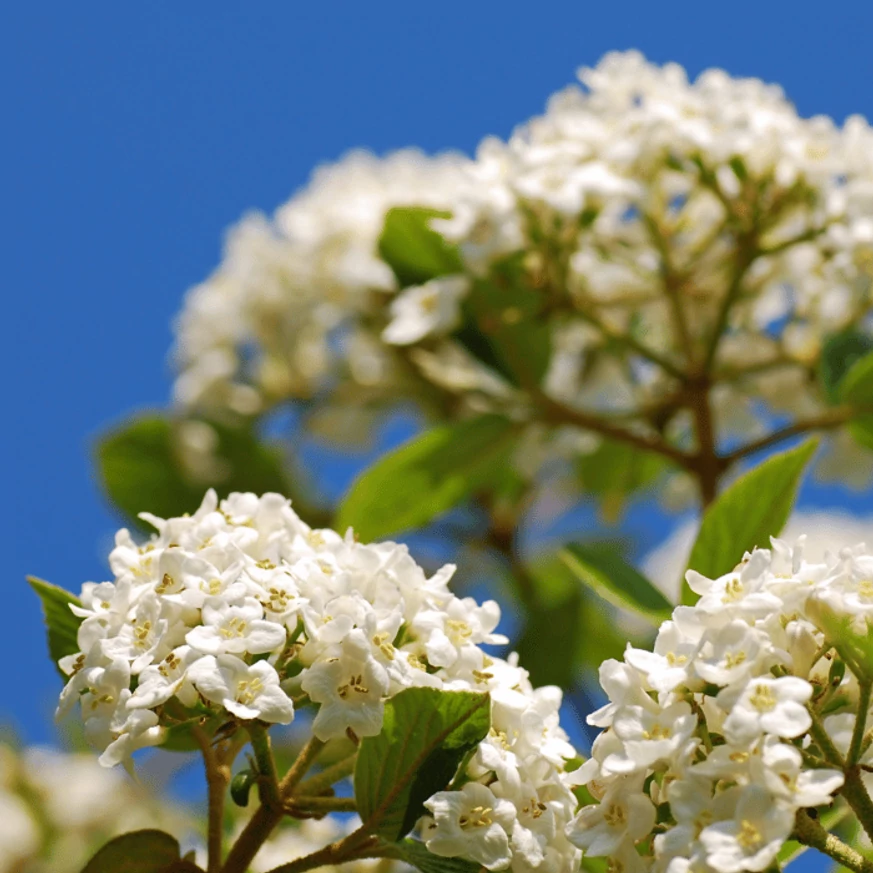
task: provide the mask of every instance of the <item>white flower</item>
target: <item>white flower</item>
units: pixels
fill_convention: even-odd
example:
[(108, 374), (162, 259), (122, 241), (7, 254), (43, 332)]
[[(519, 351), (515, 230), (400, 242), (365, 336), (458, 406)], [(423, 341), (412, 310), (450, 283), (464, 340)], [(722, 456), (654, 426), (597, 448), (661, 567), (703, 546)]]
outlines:
[(274, 668), (264, 660), (250, 666), (234, 655), (222, 654), (217, 657), (209, 655), (196, 660), (188, 669), (188, 677), (206, 699), (219, 704), (230, 713), (243, 720), (258, 719), (271, 723), (288, 724), (293, 720), (294, 712), (292, 700), (279, 688), (279, 677)]
[(140, 673), (136, 689), (127, 703), (127, 708), (151, 708), (161, 705), (176, 695), (184, 705), (193, 705), (196, 701), (196, 692), (191, 685), (187, 672), (190, 665), (200, 658), (202, 654), (188, 646), (180, 646), (169, 653), (161, 663), (147, 667)]
[(604, 762), (604, 767), (615, 773), (628, 773), (647, 769), (656, 763), (671, 757), (684, 747), (697, 726), (697, 718), (687, 703), (679, 702), (663, 708), (658, 707), (626, 706), (618, 710), (613, 721), (613, 731), (623, 744), (624, 755), (610, 755)]
[(656, 810), (649, 797), (639, 791), (638, 780), (633, 783), (618, 782), (608, 791), (599, 804), (583, 807), (566, 830), (569, 840), (591, 857), (613, 856), (623, 846), (633, 843), (649, 834), (655, 822)]
[(431, 821), (425, 820), (423, 835), (428, 851), (443, 857), (468, 857), (490, 870), (498, 870), (509, 865), (512, 858), (509, 846), (509, 836), (516, 814), (515, 807), (509, 801), (497, 798), (487, 787), (475, 782), (469, 782), (458, 791), (438, 792), (424, 803), (434, 817)]
[(772, 795), (783, 799), (795, 807), (817, 807), (832, 802), (833, 794), (845, 783), (843, 772), (832, 769), (803, 769), (802, 753), (794, 747), (780, 742), (772, 735), (765, 738), (761, 757), (754, 760), (760, 761), (760, 774), (764, 785)]
[(314, 702), (320, 704), (312, 729), (315, 736), (324, 741), (344, 735), (349, 728), (359, 737), (378, 735), (381, 728), (384, 708), (384, 698), (388, 691), (388, 677), (384, 668), (373, 657), (369, 644), (361, 631), (352, 631), (342, 642), (335, 656), (320, 660), (304, 671), (301, 686)]
[(705, 849), (707, 863), (718, 873), (738, 873), (742, 871), (763, 871), (772, 863), (782, 845), (790, 836), (794, 823), (794, 815), (792, 810), (774, 803), (768, 791), (758, 786), (750, 786), (744, 789), (737, 804), (734, 818), (727, 821), (719, 821), (703, 829), (699, 837)]
[(460, 300), (469, 290), (469, 280), (463, 276), (451, 276), (434, 279), (422, 285), (407, 288), (392, 301), (390, 308), (392, 319), (382, 333), (382, 340), (393, 345), (408, 345), (429, 336), (447, 332), (456, 326), (460, 318)]
[(740, 743), (752, 741), (763, 733), (771, 733), (783, 738), (794, 738), (806, 732), (811, 724), (811, 717), (805, 706), (812, 694), (812, 687), (807, 681), (793, 676), (774, 677), (760, 676), (749, 680), (745, 686), (726, 688), (717, 697), (718, 706), (729, 712), (724, 724), (724, 733), (729, 742)]
[(246, 598), (241, 604), (229, 603), (222, 598), (210, 597), (205, 602), (202, 609), (202, 624), (189, 631), (185, 638), (188, 645), (199, 651), (210, 654), (235, 653), (265, 654), (283, 647), (286, 637), (284, 625), (263, 620), (263, 606), (254, 598)]

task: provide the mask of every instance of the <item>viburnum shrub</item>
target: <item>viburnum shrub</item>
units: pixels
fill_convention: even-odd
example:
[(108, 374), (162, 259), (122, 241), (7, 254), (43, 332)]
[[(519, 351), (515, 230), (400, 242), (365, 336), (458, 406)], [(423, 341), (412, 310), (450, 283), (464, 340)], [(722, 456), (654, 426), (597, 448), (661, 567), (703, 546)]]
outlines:
[[(426, 873), (574, 873), (732, 873), (776, 870), (810, 845), (858, 873), (873, 873), (873, 725), (868, 724), (873, 668), (873, 558), (862, 545), (812, 562), (778, 537), (822, 438), (816, 469), (863, 487), (873, 464), (873, 134), (864, 120), (801, 119), (778, 88), (710, 70), (691, 83), (677, 65), (655, 67), (634, 52), (610, 55), (506, 140), (485, 139), (473, 158), (406, 151), (380, 158), (358, 152), (319, 172), (274, 217), (250, 216), (230, 233), (222, 265), (187, 297), (177, 323), (175, 402), (170, 412), (141, 415), (101, 439), (97, 457), (106, 494), (131, 525), (117, 534), (109, 581), (85, 584), (79, 597), (34, 578), (48, 621), (50, 650), (65, 678), (58, 715), (79, 708), (85, 735), (106, 767), (128, 766), (139, 748), (201, 752), (209, 791), (205, 843), (183, 856), (175, 835), (147, 829), (110, 840), (84, 873), (116, 873), (129, 857), (143, 873), (293, 873), (355, 861), (356, 868), (411, 865)], [(617, 522), (626, 499), (647, 492), (674, 503), (695, 493), (702, 514), (677, 605), (625, 560), (614, 528), (598, 543), (587, 528), (540, 555), (568, 526), (551, 523), (585, 496), (594, 498), (606, 522)], [(337, 502), (325, 495), (340, 479), (320, 462), (369, 448), (373, 434), (410, 410), (422, 431), (360, 472)], [(609, 701), (589, 717), (602, 730), (585, 761), (558, 722), (565, 689), (577, 714), (588, 714), (595, 666)], [(497, 603), (470, 598), (473, 581), (509, 592), (523, 622), (515, 654), (505, 654)], [(425, 529), (457, 564), (427, 571), (390, 537)], [(620, 626), (601, 601), (635, 612), (658, 631), (653, 647), (640, 624)]]
[[(211, 490), (195, 514), (166, 520), (143, 514), (158, 532), (140, 545), (123, 529), (109, 558), (114, 581), (87, 584), (68, 610), (77, 620), (75, 651), (60, 658), (59, 667), (69, 678), (59, 700), (60, 717), (78, 704), (86, 735), (105, 766), (125, 763), (137, 748), (194, 740), (203, 753), (209, 787), (209, 871), (244, 872), (281, 818), (358, 811), (362, 824), (333, 845), (274, 868), (287, 873), (358, 858), (393, 857), (428, 866), (421, 852), (492, 868), (573, 870), (581, 855), (564, 834), (577, 806), (564, 767), (576, 755), (559, 724), (560, 689), (532, 687), (516, 656), (503, 659), (486, 653), (481, 646), (507, 642), (495, 630), (500, 614), (497, 603), (456, 597), (449, 591), (451, 564), (428, 578), (403, 546), (392, 543), (363, 544), (348, 534), (309, 528), (279, 494), (234, 494), (221, 502)], [(237, 777), (236, 796), (257, 784), (262, 804), (223, 858), (222, 811), (234, 757), (250, 743), (253, 765)], [(310, 737), (287, 773), (278, 775), (268, 730), (303, 717)], [(325, 749), (346, 748), (346, 755), (305, 778)], [(354, 797), (336, 797), (331, 786), (354, 773)], [(416, 827), (420, 842), (402, 839)], [(46, 583), (40, 583), (44, 598), (53, 596)]]
[[(807, 433), (822, 435), (816, 472), (865, 488), (873, 471), (873, 321), (873, 134), (864, 119), (802, 118), (778, 87), (709, 69), (692, 81), (676, 64), (652, 65), (637, 52), (611, 53), (506, 138), (486, 137), (472, 157), (405, 150), (380, 157), (357, 151), (316, 171), (307, 185), (269, 216), (251, 214), (230, 230), (221, 264), (187, 295), (176, 322), (174, 403), (168, 413), (142, 415), (103, 438), (98, 460), (112, 503), (132, 517), (146, 505), (169, 517), (193, 507), (204, 491), (281, 491), (313, 523), (378, 539), (430, 526), (469, 576), (502, 573), (531, 622), (519, 645), (535, 677), (568, 684), (600, 660), (591, 646), (570, 657), (531, 635), (560, 617), (577, 629), (597, 616), (595, 606), (529, 560), (528, 544), (584, 500), (593, 502), (606, 522), (616, 522), (629, 499), (655, 496), (664, 506), (709, 505), (749, 458)], [(324, 495), (333, 457), (367, 450), (399, 412), (413, 415), (420, 432), (376, 458), (336, 500)], [(761, 526), (734, 546), (733, 558), (779, 531), (778, 487), (761, 492)], [(614, 652), (625, 640), (604, 622), (599, 641)]]

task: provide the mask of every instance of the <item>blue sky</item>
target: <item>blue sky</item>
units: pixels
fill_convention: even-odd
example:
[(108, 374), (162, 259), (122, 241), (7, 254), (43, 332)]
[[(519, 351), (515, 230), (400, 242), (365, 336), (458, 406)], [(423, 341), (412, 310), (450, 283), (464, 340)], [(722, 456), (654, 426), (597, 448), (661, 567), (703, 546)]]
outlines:
[[(9, 409), (2, 430), (5, 492), (2, 506), (5, 602), (1, 655), (14, 691), (0, 697), (0, 721), (10, 720), (31, 740), (45, 740), (54, 734), (48, 718), (58, 682), (44, 654), (39, 612), (22, 578), (32, 572), (73, 589), (104, 574), (104, 555), (116, 523), (93, 483), (87, 452), (94, 434), (132, 408), (163, 405), (168, 397), (170, 324), (185, 289), (205, 276), (218, 262), (223, 230), (249, 208), (272, 209), (305, 181), (313, 166), (360, 145), (380, 152), (405, 145), (470, 151), (487, 132), (505, 136), (515, 124), (541, 110), (548, 94), (571, 81), (579, 64), (594, 64), (607, 49), (641, 48), (653, 61), (680, 61), (693, 75), (711, 65), (781, 83), (803, 114), (873, 114), (872, 6), (858, 3), (558, 3), (385, 2), (365, 3), (8, 4), (0, 19), (0, 92), (3, 117), (2, 158), (5, 341), (0, 346)], [(807, 499), (866, 507), (871, 498), (821, 490), (807, 492)]]

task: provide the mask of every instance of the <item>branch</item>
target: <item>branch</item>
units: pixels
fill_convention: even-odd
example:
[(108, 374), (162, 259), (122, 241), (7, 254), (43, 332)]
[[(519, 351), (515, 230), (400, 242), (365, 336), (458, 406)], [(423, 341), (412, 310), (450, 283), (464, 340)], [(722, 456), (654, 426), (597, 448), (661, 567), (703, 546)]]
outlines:
[(737, 460), (780, 443), (785, 440), (812, 430), (827, 430), (836, 428), (849, 421), (861, 412), (855, 407), (839, 406), (832, 409), (818, 416), (799, 420), (785, 427), (775, 431), (763, 437), (752, 441), (720, 458), (725, 465), (731, 464)]
[[(262, 803), (244, 829), (229, 853), (221, 873), (245, 873), (256, 854), (285, 813), (281, 806), (276, 807)], [(290, 794), (303, 777), (325, 744), (313, 737), (304, 746), (291, 768), (278, 785), (278, 796), (281, 801)]]
[(333, 866), (352, 860), (382, 856), (386, 852), (386, 848), (377, 837), (370, 836), (364, 828), (360, 828), (348, 836), (317, 851), (270, 870), (268, 873), (301, 873), (324, 866)]
[(817, 822), (810, 818), (806, 811), (802, 809), (796, 813), (794, 834), (798, 841), (822, 852), (856, 873), (873, 873), (873, 863), (865, 858), (834, 835), (829, 833)]
[(295, 795), (315, 796), (321, 794), (339, 781), (349, 776), (354, 772), (357, 755), (357, 751), (346, 757), (299, 784)]
[(543, 410), (545, 421), (562, 424), (571, 424), (638, 448), (667, 457), (684, 469), (694, 469), (694, 456), (680, 450), (659, 437), (639, 434), (616, 425), (597, 415), (564, 406), (541, 392), (536, 392), (533, 397)]
[(208, 824), (207, 847), (208, 852), (207, 873), (217, 873), (221, 868), (223, 829), (224, 797), (229, 778), (228, 768), (224, 765), (212, 744), (211, 739), (200, 725), (195, 725), (192, 731), (194, 737), (201, 750), (206, 774), (208, 793)]

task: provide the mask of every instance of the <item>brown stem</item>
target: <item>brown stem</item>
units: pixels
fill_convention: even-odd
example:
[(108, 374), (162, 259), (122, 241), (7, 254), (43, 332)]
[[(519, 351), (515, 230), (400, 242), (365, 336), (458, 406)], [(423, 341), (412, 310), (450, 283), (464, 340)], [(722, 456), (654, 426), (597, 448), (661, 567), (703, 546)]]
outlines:
[(716, 499), (719, 480), (726, 466), (717, 455), (715, 431), (709, 393), (710, 382), (707, 377), (701, 376), (688, 386), (689, 405), (694, 418), (697, 450), (692, 471), (697, 480), (703, 511)]
[(842, 865), (858, 873), (873, 873), (873, 863), (865, 858), (834, 835), (829, 833), (817, 822), (810, 818), (806, 811), (801, 809), (797, 812), (795, 821), (794, 836), (799, 842), (816, 849), (832, 858)]
[(301, 873), (324, 866), (334, 866), (351, 860), (374, 857), (379, 857), (387, 850), (377, 838), (369, 835), (362, 827), (342, 840), (331, 844), (317, 851), (270, 870), (269, 873)]
[(321, 815), (330, 812), (355, 812), (357, 808), (354, 798), (323, 797), (295, 795), (283, 804), (285, 810), (293, 816), (306, 815), (312, 813)]
[(739, 459), (755, 453), (761, 450), (778, 444), (794, 436), (800, 435), (815, 430), (828, 430), (836, 428), (849, 421), (859, 414), (859, 409), (847, 406), (839, 406), (831, 409), (818, 416), (799, 420), (787, 426), (758, 439), (754, 440), (723, 456), (722, 460), (727, 466)]
[(600, 434), (609, 438), (668, 458), (684, 469), (693, 469), (695, 462), (694, 456), (686, 453), (657, 436), (637, 433), (611, 423), (600, 416), (587, 412), (566, 407), (540, 392), (533, 397), (540, 406), (543, 413), (543, 420), (551, 423), (572, 424), (589, 431)]
[[(262, 804), (250, 820), (232, 848), (220, 873), (245, 873), (258, 851), (285, 814), (281, 805), (273, 806)], [(278, 785), (279, 800), (283, 800), (289, 796), (308, 770), (325, 744), (313, 737), (304, 746), (291, 768)]]
[(208, 790), (207, 873), (218, 873), (221, 868), (222, 855), (224, 800), (230, 776), (229, 768), (212, 744), (211, 739), (201, 726), (197, 725), (193, 729), (192, 733), (201, 750), (205, 768)]

